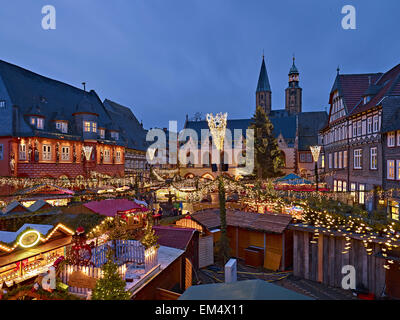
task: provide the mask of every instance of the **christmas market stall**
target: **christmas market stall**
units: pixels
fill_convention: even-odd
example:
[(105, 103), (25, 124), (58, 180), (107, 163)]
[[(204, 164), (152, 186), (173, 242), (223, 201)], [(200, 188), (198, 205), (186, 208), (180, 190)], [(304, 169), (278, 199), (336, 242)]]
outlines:
[(39, 200), (42, 200), (48, 203), (52, 206), (67, 206), (71, 199), (75, 194), (75, 192), (71, 190), (54, 185), (48, 184), (38, 184), (31, 187), (20, 190), (15, 193), (12, 200), (17, 200), (22, 203), (25, 207), (29, 207), (35, 203)]
[(15, 232), (4, 231), (0, 231), (0, 286), (7, 287), (11, 287), (15, 284), (21, 283), (38, 275), (47, 272), (49, 267), (59, 258), (65, 255), (66, 246), (70, 244), (74, 232), (65, 226), (61, 224), (55, 226), (51, 225), (33, 224), (25, 224)]
[(85, 204), (82, 206), (84, 207), (92, 212), (105, 216), (113, 218), (119, 216), (123, 218), (127, 223), (128, 228), (133, 228), (140, 227), (144, 226), (145, 218), (149, 210), (143, 203), (138, 203), (137, 201), (133, 201), (126, 199), (105, 199), (107, 200), (96, 201), (92, 201)]

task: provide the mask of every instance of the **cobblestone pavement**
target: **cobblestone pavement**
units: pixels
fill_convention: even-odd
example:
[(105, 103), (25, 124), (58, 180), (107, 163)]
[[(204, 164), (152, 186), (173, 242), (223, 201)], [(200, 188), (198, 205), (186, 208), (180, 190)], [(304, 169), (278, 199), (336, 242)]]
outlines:
[[(245, 266), (240, 263), (238, 265), (238, 280), (261, 279), (308, 296), (318, 300), (357, 300), (357, 297), (350, 291), (332, 287), (316, 282), (296, 277), (290, 272), (273, 272), (264, 270), (264, 273), (259, 269)], [(197, 279), (202, 283), (216, 283), (224, 281), (223, 269), (218, 266), (214, 265), (201, 269), (197, 274)]]

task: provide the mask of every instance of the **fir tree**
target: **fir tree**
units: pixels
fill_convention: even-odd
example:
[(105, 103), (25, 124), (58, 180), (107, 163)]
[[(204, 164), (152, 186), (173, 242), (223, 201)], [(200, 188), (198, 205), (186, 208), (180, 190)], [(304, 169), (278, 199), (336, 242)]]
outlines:
[(152, 220), (150, 217), (147, 221), (146, 226), (144, 230), (144, 235), (142, 239), (141, 238), (141, 242), (146, 249), (150, 248), (154, 246), (157, 248), (160, 246), (157, 243), (158, 238), (155, 234), (155, 232), (152, 227), (153, 225)]
[(114, 260), (114, 255), (112, 250), (108, 248), (107, 255), (107, 262), (102, 266), (102, 270), (104, 275), (101, 279), (97, 280), (96, 285), (93, 291), (92, 296), (93, 300), (130, 300), (130, 293), (125, 290), (126, 283), (120, 276), (118, 272), (118, 267)]
[(280, 169), (283, 165), (282, 155), (281, 151), (278, 147), (277, 141), (273, 134), (273, 125), (262, 107), (258, 106), (252, 119), (252, 123), (249, 129), (254, 129), (254, 146), (255, 150), (254, 154), (255, 158), (254, 165), (254, 169), (258, 179), (263, 179), (276, 176), (280, 173)]

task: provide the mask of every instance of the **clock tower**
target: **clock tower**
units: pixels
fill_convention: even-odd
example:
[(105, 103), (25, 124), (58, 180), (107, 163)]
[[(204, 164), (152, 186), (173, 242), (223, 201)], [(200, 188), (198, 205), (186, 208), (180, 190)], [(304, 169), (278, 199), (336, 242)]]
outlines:
[(299, 85), (299, 73), (297, 68), (295, 65), (295, 57), (293, 57), (293, 63), (288, 75), (289, 79), (288, 87), (285, 91), (286, 96), (285, 101), (285, 108), (289, 115), (297, 114), (302, 112), (302, 89)]

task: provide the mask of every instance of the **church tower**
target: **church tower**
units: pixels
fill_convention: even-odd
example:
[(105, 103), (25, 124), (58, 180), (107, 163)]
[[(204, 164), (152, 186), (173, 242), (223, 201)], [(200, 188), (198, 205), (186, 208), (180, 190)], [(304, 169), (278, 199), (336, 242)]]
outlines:
[(267, 115), (269, 115), (271, 111), (271, 90), (267, 72), (264, 59), (264, 54), (262, 57), (262, 63), (258, 81), (258, 83), (256, 91), (256, 107), (261, 106), (265, 111)]
[(288, 87), (285, 91), (286, 95), (285, 102), (285, 108), (289, 115), (297, 114), (302, 112), (302, 89), (299, 85), (299, 74), (298, 70), (295, 65), (295, 57), (293, 57), (293, 64), (288, 74), (289, 78), (289, 82)]

